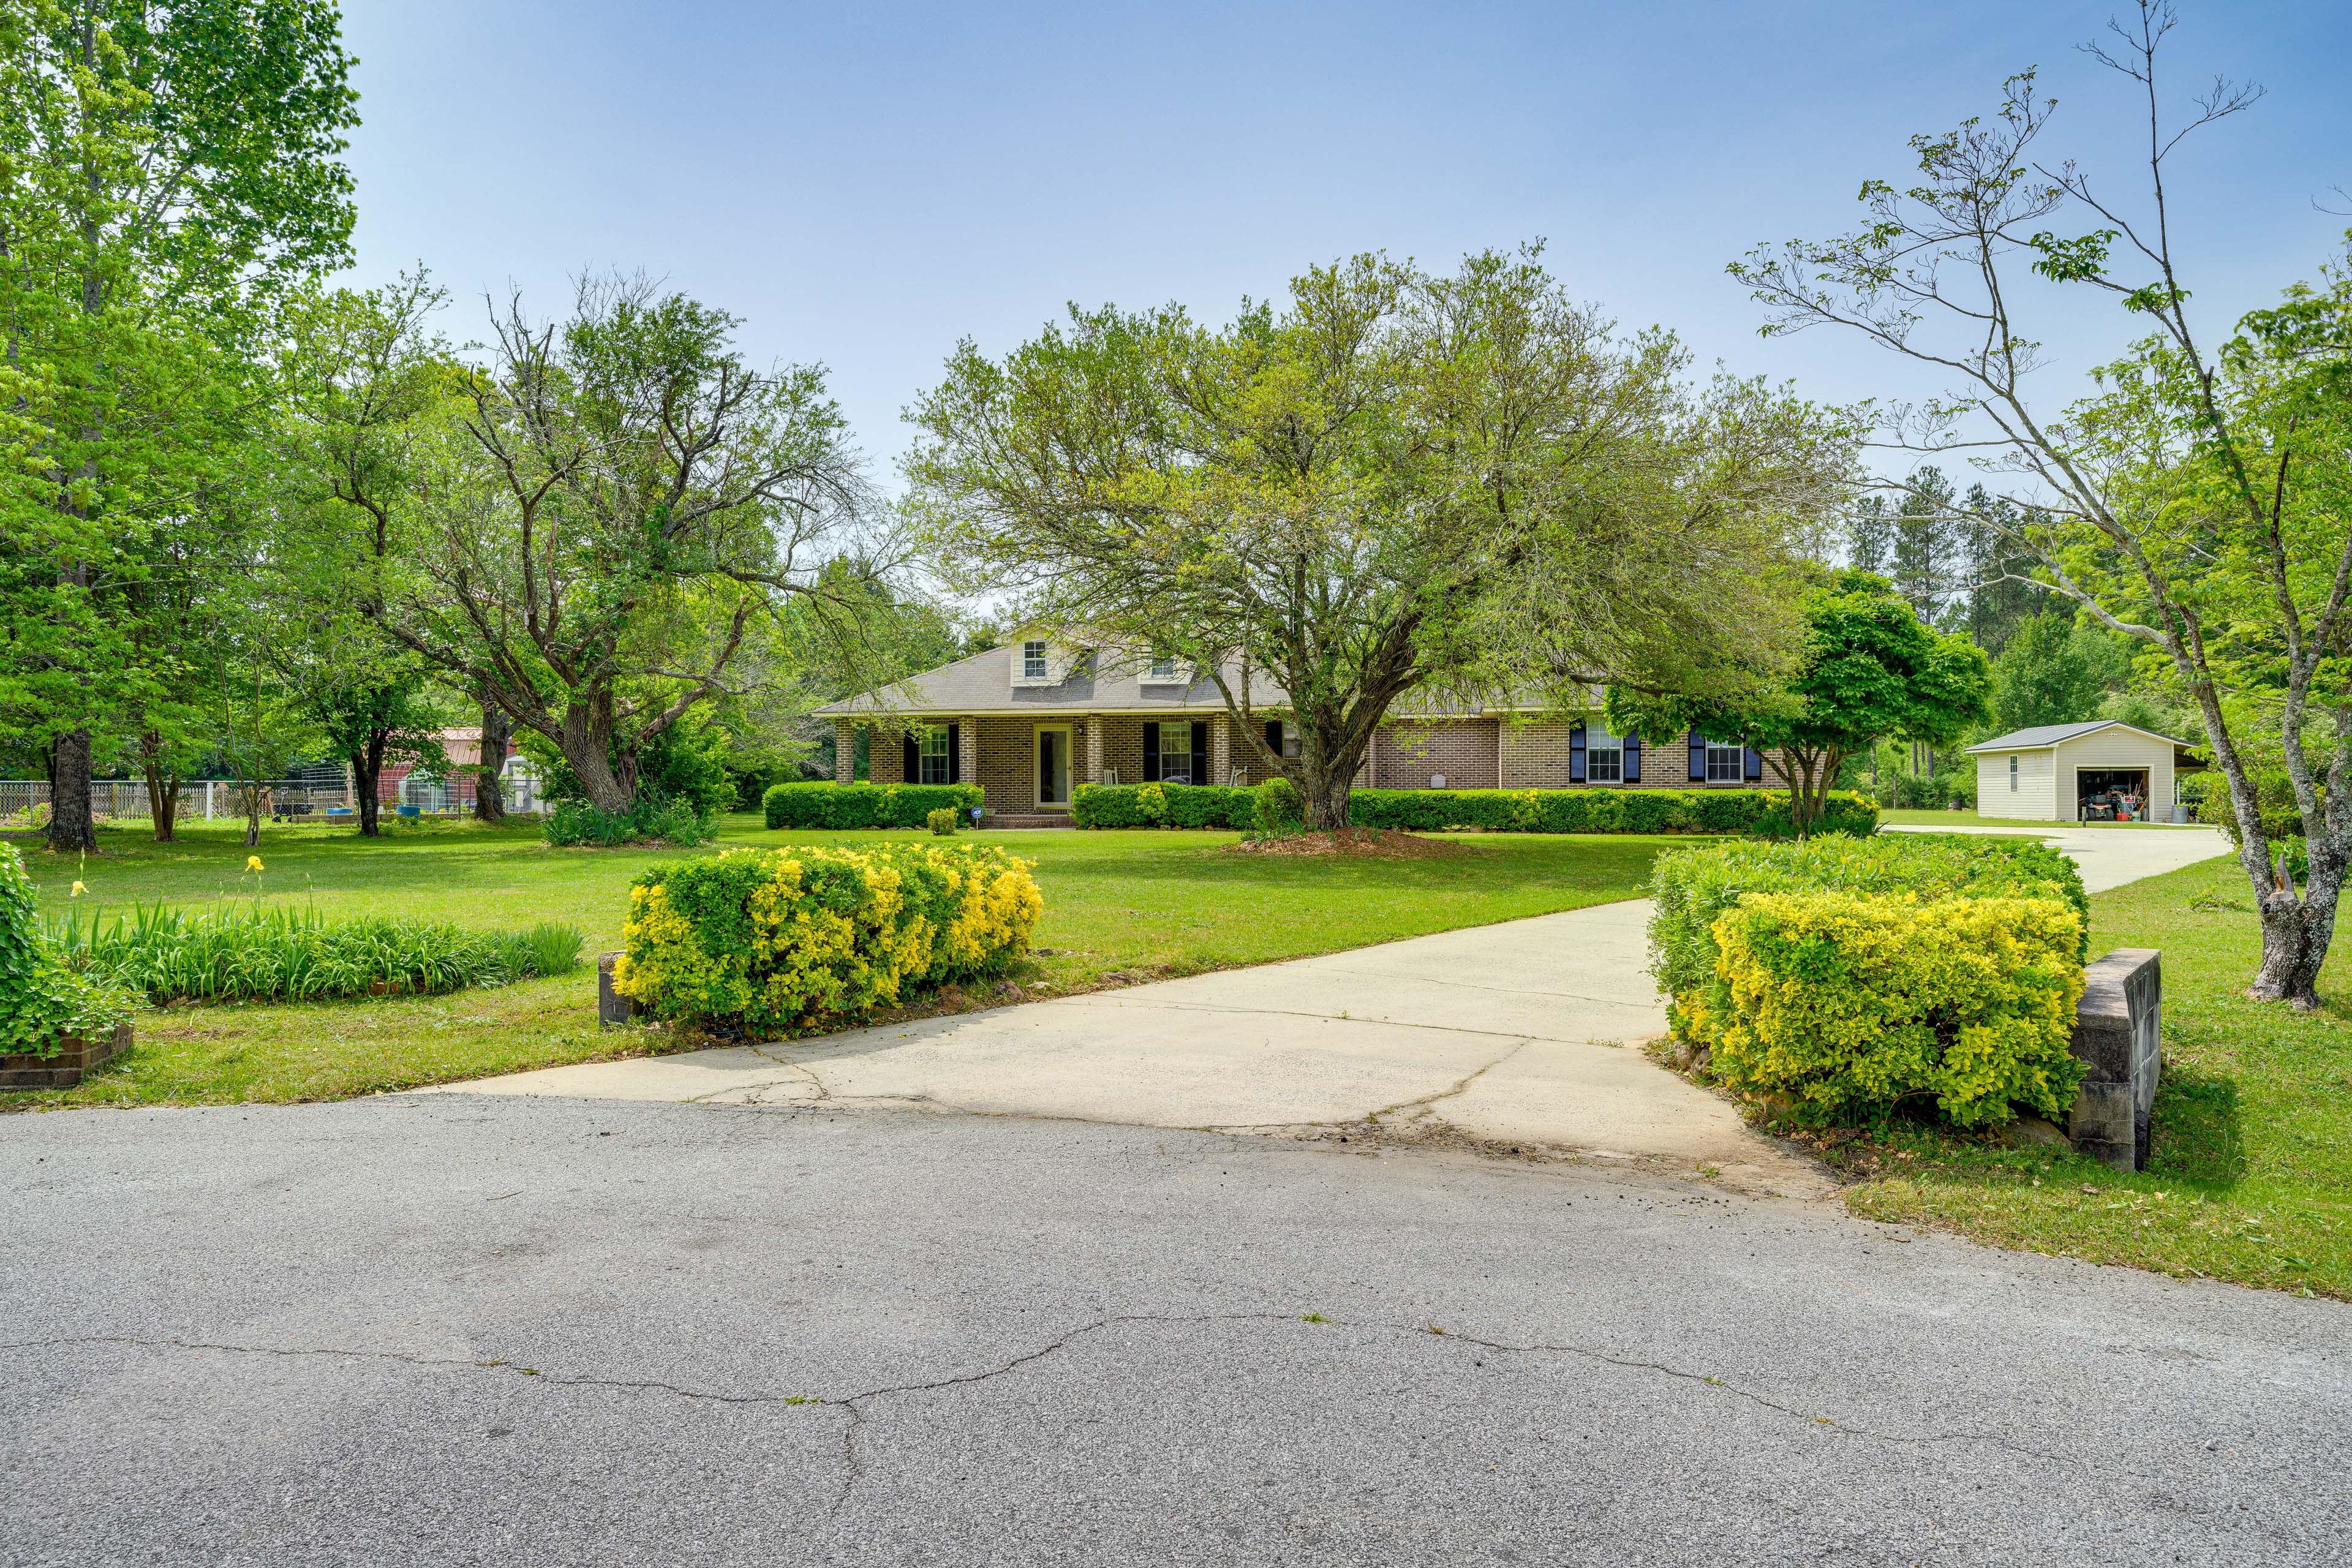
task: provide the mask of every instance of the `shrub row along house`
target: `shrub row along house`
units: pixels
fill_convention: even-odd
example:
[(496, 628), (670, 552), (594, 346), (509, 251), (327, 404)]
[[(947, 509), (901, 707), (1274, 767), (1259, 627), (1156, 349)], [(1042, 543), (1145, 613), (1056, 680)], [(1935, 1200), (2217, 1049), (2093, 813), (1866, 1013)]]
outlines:
[[(1032, 636), (817, 710), (835, 723), (835, 779), (852, 781), (858, 727), (869, 727), (869, 773), (873, 783), (978, 784), (991, 817), (1065, 816), (1079, 784), (1251, 784), (1267, 773), (1257, 748), (1242, 742), (1214, 678), (1180, 659), (1138, 658)], [(1486, 708), (1401, 713), (1383, 724), (1355, 783), (1363, 787), (1459, 789), (1636, 785), (1731, 788), (1786, 786), (1767, 758), (1738, 742), (1693, 734), (1669, 747), (1609, 734), (1598, 714)], [(1254, 677), (1247, 689), (1248, 708), (1267, 748), (1296, 756), (1298, 738), (1287, 726), (1284, 694)], [(1241, 670), (1229, 667), (1224, 679), (1238, 699), (1244, 693)]]

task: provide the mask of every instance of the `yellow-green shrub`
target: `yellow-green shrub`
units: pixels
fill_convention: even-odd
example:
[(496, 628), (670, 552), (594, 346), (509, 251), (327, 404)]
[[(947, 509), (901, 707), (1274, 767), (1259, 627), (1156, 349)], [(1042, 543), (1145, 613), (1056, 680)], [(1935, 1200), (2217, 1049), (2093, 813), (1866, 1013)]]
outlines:
[(734, 1024), (754, 1034), (772, 1034), (820, 1018), (856, 1015), (945, 984), (982, 979), (1000, 972), (1026, 952), (1043, 901), (1027, 863), (990, 846), (895, 841), (862, 847), (827, 847), (740, 850), (655, 867), (634, 883), (614, 987), (661, 1017)]
[(1721, 988), (1682, 1003), (1683, 1026), (1712, 1047), (1710, 1069), (1738, 1090), (1791, 1095), (1811, 1121), (1849, 1121), (1889, 1110), (1906, 1100), (1928, 1096), (1958, 1125), (2006, 1122), (2014, 1102), (2063, 1121), (2083, 1070), (2068, 1048), (2083, 978), (2079, 914), (2058, 898), (2031, 897), (1933, 899), (1810, 892), (1747, 894), (1713, 924)]

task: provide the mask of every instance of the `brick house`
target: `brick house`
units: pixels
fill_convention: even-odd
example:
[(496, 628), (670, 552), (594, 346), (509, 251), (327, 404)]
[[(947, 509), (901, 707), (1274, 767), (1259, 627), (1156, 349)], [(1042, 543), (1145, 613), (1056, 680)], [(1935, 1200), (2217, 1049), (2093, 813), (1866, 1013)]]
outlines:
[[(1146, 659), (1032, 636), (816, 710), (835, 727), (835, 777), (851, 781), (857, 729), (869, 728), (869, 774), (874, 783), (978, 783), (990, 815), (999, 818), (1066, 815), (1076, 784), (1160, 782), (1250, 784), (1264, 776), (1255, 749), (1241, 742), (1214, 679), (1179, 659)], [(1694, 734), (1663, 748), (1609, 734), (1596, 707), (1587, 713), (1490, 707), (1402, 712), (1382, 722), (1355, 784), (1380, 788), (1506, 788), (1645, 785), (1686, 788), (1763, 787), (1768, 760), (1739, 743)], [(1297, 752), (1280, 692), (1254, 677), (1249, 694), (1268, 746)], [(1233, 668), (1226, 680), (1239, 692), (1240, 672)]]

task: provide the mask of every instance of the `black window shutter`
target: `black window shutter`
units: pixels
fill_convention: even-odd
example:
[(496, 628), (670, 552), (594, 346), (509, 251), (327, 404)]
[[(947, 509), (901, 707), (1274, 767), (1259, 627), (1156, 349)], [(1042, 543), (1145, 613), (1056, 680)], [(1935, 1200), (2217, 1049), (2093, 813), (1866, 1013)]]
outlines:
[(1587, 731), (1585, 725), (1580, 723), (1571, 727), (1570, 735), (1570, 778), (1571, 783), (1582, 783), (1587, 781)]
[(1639, 735), (1629, 734), (1622, 738), (1622, 748), (1623, 783), (1637, 784), (1641, 782), (1641, 748)]
[(1142, 727), (1143, 777), (1146, 782), (1153, 782), (1161, 779), (1160, 740), (1160, 724), (1156, 721), (1146, 721)]
[(919, 783), (919, 744), (913, 729), (909, 728), (902, 736), (902, 781), (908, 784)]
[(1763, 775), (1763, 761), (1759, 752), (1753, 748), (1747, 748), (1744, 754), (1744, 774), (1747, 781), (1752, 783), (1761, 782)]
[(1705, 782), (1706, 776), (1705, 739), (1697, 730), (1692, 729), (1687, 737), (1689, 751), (1688, 777), (1690, 782)]
[(1280, 720), (1267, 721), (1265, 727), (1265, 742), (1268, 748), (1278, 760), (1283, 754), (1283, 725)]
[(1191, 781), (1197, 785), (1214, 782), (1209, 779), (1209, 727), (1206, 721), (1195, 721), (1190, 724)]
[(951, 723), (947, 726), (948, 735), (948, 752), (947, 766), (948, 783), (952, 784), (961, 784), (961, 759), (960, 725)]

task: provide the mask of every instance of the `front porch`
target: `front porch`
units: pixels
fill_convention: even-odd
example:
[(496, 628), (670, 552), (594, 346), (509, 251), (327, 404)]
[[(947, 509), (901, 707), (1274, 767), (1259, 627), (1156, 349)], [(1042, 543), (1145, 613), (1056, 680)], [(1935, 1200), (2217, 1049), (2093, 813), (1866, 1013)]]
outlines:
[(1021, 818), (1038, 818), (1044, 826), (1066, 818), (1076, 784), (1148, 782), (1253, 784), (1254, 751), (1238, 744), (1230, 716), (1175, 713), (1160, 718), (1127, 714), (922, 716), (866, 725), (848, 718), (835, 719), (835, 779), (847, 784), (855, 777), (857, 729), (868, 728), (867, 776), (872, 783), (978, 784), (989, 817), (1004, 826), (1030, 826)]

